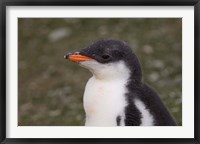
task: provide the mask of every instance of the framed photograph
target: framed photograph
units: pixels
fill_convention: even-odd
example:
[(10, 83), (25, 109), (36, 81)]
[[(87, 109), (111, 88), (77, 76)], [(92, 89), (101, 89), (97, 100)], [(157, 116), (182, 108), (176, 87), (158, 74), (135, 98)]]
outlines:
[(16, 143), (114, 143), (172, 143), (200, 144), (199, 126), (199, 102), (198, 78), (199, 68), (198, 64), (199, 58), (199, 36), (200, 32), (199, 25), (200, 2), (196, 0), (174, 1), (165, 1), (128, 0), (122, 1), (114, 0), (104, 1), (96, 0), (68, 1), (54, 0), (36, 1), (14, 0), (2, 0), (0, 4), (1, 16), (0, 23), (1, 65), (0, 106), (0, 143)]

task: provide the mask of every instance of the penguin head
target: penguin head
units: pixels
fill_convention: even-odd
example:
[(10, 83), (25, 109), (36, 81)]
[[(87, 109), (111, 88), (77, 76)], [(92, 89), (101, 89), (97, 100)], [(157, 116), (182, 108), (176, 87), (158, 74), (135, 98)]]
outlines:
[(125, 42), (117, 40), (100, 40), (96, 42), (83, 49), (78, 52), (73, 53), (69, 53), (64, 57), (67, 59), (73, 62), (77, 63), (81, 66), (89, 70), (98, 78), (105, 79), (115, 78), (128, 77), (126, 78), (131, 77), (135, 79), (140, 81), (141, 79), (141, 70), (139, 61), (135, 54), (133, 53), (131, 49)]

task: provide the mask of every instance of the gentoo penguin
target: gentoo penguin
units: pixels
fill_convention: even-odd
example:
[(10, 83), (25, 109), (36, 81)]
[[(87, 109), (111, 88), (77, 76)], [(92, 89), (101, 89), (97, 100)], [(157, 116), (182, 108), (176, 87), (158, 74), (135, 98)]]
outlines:
[(85, 125), (88, 126), (175, 126), (176, 123), (172, 117), (156, 92), (142, 81), (142, 72), (141, 67), (139, 61), (137, 57), (132, 51), (130, 47), (124, 42), (117, 40), (99, 40), (86, 48), (74, 53), (68, 53), (64, 58), (77, 63), (81, 66), (89, 70), (93, 75), (88, 81), (85, 88), (84, 96), (83, 100), (85, 113), (86, 113), (86, 120)]

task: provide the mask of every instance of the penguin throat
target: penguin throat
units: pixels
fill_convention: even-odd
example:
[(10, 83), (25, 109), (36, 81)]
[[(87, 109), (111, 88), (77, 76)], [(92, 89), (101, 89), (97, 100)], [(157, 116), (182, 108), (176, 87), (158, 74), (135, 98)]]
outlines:
[(106, 64), (102, 64), (95, 61), (89, 61), (85, 62), (82, 62), (81, 65), (82, 66), (90, 71), (96, 79), (103, 80), (111, 80), (126, 79), (130, 78), (130, 74), (131, 74), (129, 69), (123, 61), (115, 62)]

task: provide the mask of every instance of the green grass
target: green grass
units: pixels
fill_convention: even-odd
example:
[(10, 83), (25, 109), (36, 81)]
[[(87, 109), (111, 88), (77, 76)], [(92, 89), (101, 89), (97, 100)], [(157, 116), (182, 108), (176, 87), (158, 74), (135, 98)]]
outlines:
[[(178, 124), (182, 126), (182, 49), (182, 20), (174, 18), (172, 19), (161, 19), (157, 18), (147, 19), (126, 19), (128, 18), (119, 19), (59, 19), (18, 18), (19, 36), (18, 48), (19, 54), (18, 60), (19, 72), (19, 96), (18, 115), (19, 113), (18, 124), (21, 126), (48, 126), (53, 125), (62, 126), (75, 126), (84, 125), (84, 113), (82, 100), (85, 85), (91, 74), (86, 70), (73, 63), (66, 61), (63, 57), (66, 53), (77, 51), (87, 46), (91, 43), (99, 39), (106, 38), (111, 38), (123, 40), (129, 43), (139, 58), (143, 69), (143, 77), (144, 81), (156, 89), (166, 105), (175, 118)], [(63, 32), (62, 36), (54, 37)]]

